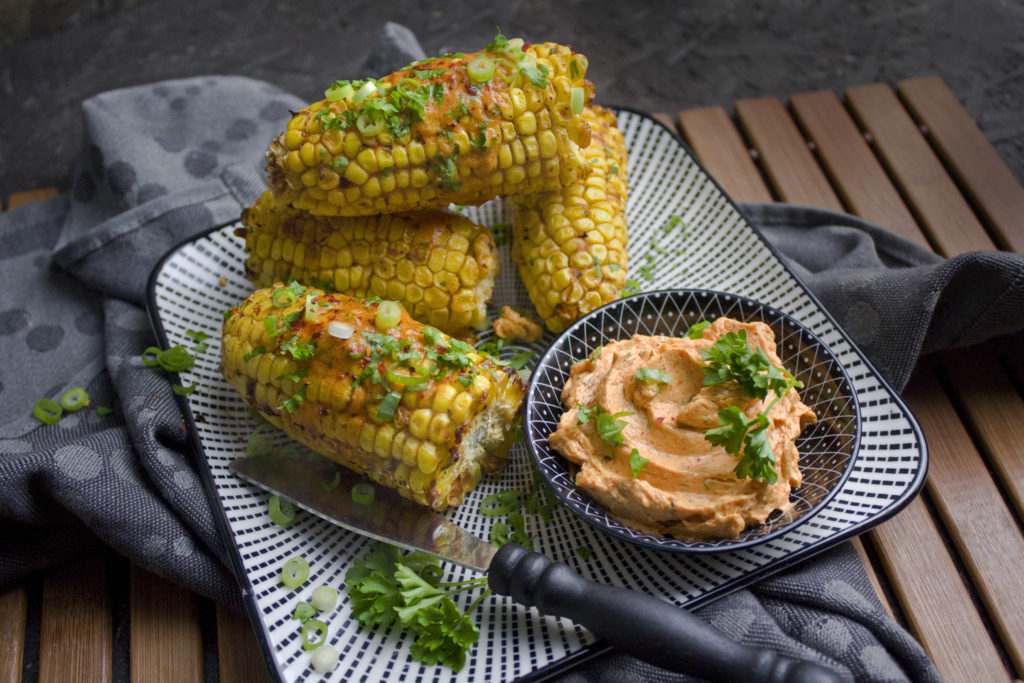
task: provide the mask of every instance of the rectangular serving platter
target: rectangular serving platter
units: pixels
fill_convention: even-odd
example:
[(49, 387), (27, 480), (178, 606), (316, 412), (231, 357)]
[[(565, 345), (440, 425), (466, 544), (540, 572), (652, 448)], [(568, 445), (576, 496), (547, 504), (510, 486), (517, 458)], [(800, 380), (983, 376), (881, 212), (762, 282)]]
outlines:
[[(242, 301), (253, 289), (244, 275), (244, 244), (230, 224), (210, 228), (171, 250), (154, 269), (149, 283), (148, 307), (156, 334), (164, 347), (191, 343), (187, 331), (209, 333), (209, 348), (180, 379), (199, 388), (181, 402), (202, 465), (200, 473), (230, 547), (242, 594), (272, 675), (283, 681), (355, 680), (494, 681), (548, 678), (608, 648), (590, 633), (567, 620), (544, 616), (498, 596), (484, 601), (473, 615), (481, 635), (461, 672), (420, 665), (409, 656), (412, 639), (395, 628), (385, 632), (364, 629), (353, 619), (344, 590), (344, 572), (369, 549), (370, 540), (307, 514), (285, 529), (271, 522), (266, 512), (268, 495), (229, 472), (228, 463), (242, 454), (255, 425), (241, 398), (219, 374), (220, 330), (224, 311)], [(769, 543), (739, 551), (699, 555), (668, 554), (627, 544), (604, 535), (557, 506), (550, 525), (531, 515), (526, 521), (536, 551), (565, 562), (585, 577), (650, 593), (691, 609), (765, 577), (866, 530), (901, 510), (921, 488), (927, 469), (927, 450), (921, 430), (903, 402), (773, 248), (695, 159), (678, 136), (649, 115), (626, 108), (616, 109), (628, 150), (630, 273), (646, 290), (680, 287), (713, 289), (761, 300), (802, 322), (833, 350), (854, 383), (862, 419), (861, 441), (851, 474), (833, 500), (810, 520)], [(319, 584), (339, 588), (339, 607), (322, 618), (329, 626), (328, 641), (342, 654), (336, 670), (324, 677), (312, 670), (292, 610)], [(514, 446), (508, 469), (499, 477), (483, 481), (460, 507), (447, 513), (457, 524), (486, 539), (494, 519), (480, 514), (480, 502), (488, 493), (530, 486), (534, 478), (524, 443)], [(531, 307), (505, 244), (493, 303)], [(312, 565), (307, 588), (292, 591), (278, 582), (282, 562), (299, 554)], [(463, 209), (469, 217), (488, 226), (508, 222), (504, 202), (499, 200)], [(448, 564), (444, 581), (473, 578), (471, 571)], [(522, 347), (541, 352), (555, 339), (549, 332), (538, 343)], [(465, 609), (475, 596), (466, 594), (458, 604)], [(575, 550), (590, 548), (588, 560)], [(634, 275), (642, 267), (649, 278)]]

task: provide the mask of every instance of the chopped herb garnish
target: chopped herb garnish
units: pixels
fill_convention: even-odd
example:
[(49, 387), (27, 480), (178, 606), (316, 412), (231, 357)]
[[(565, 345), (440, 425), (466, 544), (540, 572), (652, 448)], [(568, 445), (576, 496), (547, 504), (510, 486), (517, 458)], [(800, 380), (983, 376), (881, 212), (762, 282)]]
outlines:
[(637, 478), (649, 461), (640, 455), (639, 451), (635, 448), (633, 448), (630, 454), (629, 463), (633, 478)]
[(703, 335), (703, 330), (710, 326), (710, 321), (700, 321), (690, 326), (686, 332), (686, 336), (691, 339), (700, 339)]
[(672, 377), (666, 372), (662, 370), (654, 368), (641, 367), (636, 370), (634, 374), (635, 378), (641, 381), (652, 381), (666, 384), (672, 382)]

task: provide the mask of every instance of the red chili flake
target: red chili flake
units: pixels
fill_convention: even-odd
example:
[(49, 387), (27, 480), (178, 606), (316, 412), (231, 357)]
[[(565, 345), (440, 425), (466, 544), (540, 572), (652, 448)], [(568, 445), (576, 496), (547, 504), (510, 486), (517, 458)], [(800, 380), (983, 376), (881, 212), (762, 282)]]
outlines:
[(656, 418), (657, 420), (657, 422), (662, 423), (664, 422), (665, 418), (664, 416), (660, 416)]
[(465, 87), (466, 92), (471, 96), (475, 96), (479, 94), (479, 90), (475, 86), (467, 84)]

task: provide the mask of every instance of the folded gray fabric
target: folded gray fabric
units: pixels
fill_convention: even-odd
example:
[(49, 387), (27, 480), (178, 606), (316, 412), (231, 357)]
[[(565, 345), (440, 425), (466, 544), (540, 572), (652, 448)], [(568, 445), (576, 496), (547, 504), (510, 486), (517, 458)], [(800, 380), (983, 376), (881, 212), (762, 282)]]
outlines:
[[(102, 94), (82, 104), (86, 136), (72, 191), (66, 196), (0, 215), (0, 236), (4, 241), (0, 285), (6, 294), (0, 309), (3, 362), (0, 371), (0, 521), (0, 584), (106, 544), (139, 565), (210, 597), (238, 608), (239, 592), (202, 486), (181, 413), (165, 375), (141, 363), (142, 350), (155, 343), (143, 306), (146, 282), (153, 265), (171, 245), (201, 230), (236, 217), (262, 188), (261, 164), (265, 146), (302, 102), (270, 85), (244, 78), (220, 76), (168, 82)], [(806, 208), (776, 205), (745, 205), (745, 210), (893, 384), (902, 388), (920, 353), (978, 341), (1024, 328), (1024, 256), (980, 252), (945, 261), (878, 228), (848, 216)], [(922, 649), (881, 607), (851, 546), (847, 544), (699, 609), (699, 615), (735, 638), (829, 665), (851, 680), (934, 680), (938, 676)], [(566, 676), (565, 680), (686, 680), (620, 654), (598, 657)], [(31, 417), (32, 405), (39, 396), (56, 397), (71, 386), (86, 386), (95, 404), (113, 407), (113, 415), (100, 416), (90, 407), (48, 427)], [(369, 63), (380, 73), (423, 56), (413, 35), (401, 27), (388, 25)]]

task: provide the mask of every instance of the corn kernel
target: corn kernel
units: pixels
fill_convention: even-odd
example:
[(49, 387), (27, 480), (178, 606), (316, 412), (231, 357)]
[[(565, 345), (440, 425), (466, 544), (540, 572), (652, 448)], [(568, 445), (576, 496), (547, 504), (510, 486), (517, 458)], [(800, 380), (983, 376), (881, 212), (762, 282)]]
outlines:
[(436, 471), (438, 461), (436, 444), (426, 441), (421, 443), (417, 451), (417, 468), (422, 472), (429, 475)]
[(410, 414), (409, 426), (410, 433), (418, 439), (423, 439), (427, 438), (429, 431), (429, 427), (432, 416), (432, 412), (428, 409), (417, 409)]

